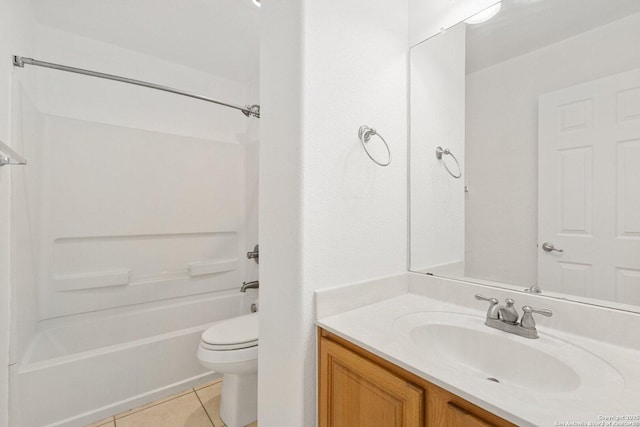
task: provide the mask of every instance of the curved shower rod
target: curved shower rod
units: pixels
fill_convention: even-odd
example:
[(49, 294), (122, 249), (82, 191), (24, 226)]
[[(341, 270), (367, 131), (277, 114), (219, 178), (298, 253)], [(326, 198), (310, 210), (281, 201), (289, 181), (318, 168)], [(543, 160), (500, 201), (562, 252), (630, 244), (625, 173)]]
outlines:
[(209, 102), (231, 108), (241, 111), (246, 116), (260, 118), (260, 105), (250, 105), (240, 106), (224, 102), (208, 97), (176, 89), (169, 87), (134, 79), (94, 71), (73, 67), (42, 61), (31, 58), (23, 57), (17, 55), (13, 57), (13, 65), (17, 67), (23, 68), (25, 64), (48, 68), (80, 74), (104, 79), (118, 81), (124, 83), (141, 86), (167, 92), (185, 96)]

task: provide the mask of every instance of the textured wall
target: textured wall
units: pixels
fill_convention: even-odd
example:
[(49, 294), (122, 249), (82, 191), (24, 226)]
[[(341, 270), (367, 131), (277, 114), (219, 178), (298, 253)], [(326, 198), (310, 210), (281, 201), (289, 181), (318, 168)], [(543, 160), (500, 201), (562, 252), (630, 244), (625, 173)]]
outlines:
[[(265, 114), (261, 124), (260, 233), (264, 256), (261, 271), (260, 424), (268, 426), (310, 426), (315, 424), (315, 345), (313, 293), (316, 289), (402, 272), (406, 269), (407, 243), (406, 177), (407, 92), (407, 3), (388, 0), (371, 1), (265, 2), (263, 6), (263, 29), (261, 97)], [(387, 169), (376, 166), (365, 156), (357, 136), (358, 128), (364, 124), (376, 127), (389, 143), (394, 161)], [(378, 155), (387, 154), (378, 147), (372, 147)]]

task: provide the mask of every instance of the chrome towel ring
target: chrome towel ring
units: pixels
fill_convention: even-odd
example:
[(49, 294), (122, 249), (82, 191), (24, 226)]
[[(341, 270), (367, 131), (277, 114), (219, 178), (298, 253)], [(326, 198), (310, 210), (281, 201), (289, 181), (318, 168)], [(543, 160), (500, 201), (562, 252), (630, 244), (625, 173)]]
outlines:
[[(445, 168), (449, 174), (453, 177), (457, 179), (461, 177), (462, 173), (459, 162), (453, 153), (447, 148), (443, 149), (440, 145), (436, 149), (436, 155), (437, 159), (441, 160)], [(456, 164), (458, 169), (458, 173), (454, 174), (449, 168), (446, 163), (443, 159), (443, 155), (450, 155), (454, 160)]]
[[(387, 167), (391, 162), (391, 154), (389, 146), (383, 137), (377, 132), (375, 128), (371, 128), (366, 125), (362, 125), (359, 129), (358, 134), (363, 147), (368, 157), (375, 163), (380, 166)], [(373, 135), (377, 135), (383, 142), (388, 153), (388, 159), (386, 163), (382, 163), (373, 158), (369, 152), (366, 146)]]

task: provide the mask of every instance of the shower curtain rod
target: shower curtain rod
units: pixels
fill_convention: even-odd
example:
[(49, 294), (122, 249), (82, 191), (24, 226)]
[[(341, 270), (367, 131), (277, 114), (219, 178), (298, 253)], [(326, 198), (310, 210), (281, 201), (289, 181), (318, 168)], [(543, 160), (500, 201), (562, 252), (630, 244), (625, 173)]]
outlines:
[(152, 83), (104, 73), (73, 67), (52, 63), (41, 61), (31, 58), (17, 56), (13, 56), (13, 65), (17, 67), (23, 68), (25, 64), (65, 71), (95, 77), (110, 80), (118, 81), (124, 83), (141, 86), (197, 99), (213, 103), (238, 110), (248, 117), (252, 116), (260, 119), (260, 105), (250, 105), (240, 106), (224, 102), (204, 96)]

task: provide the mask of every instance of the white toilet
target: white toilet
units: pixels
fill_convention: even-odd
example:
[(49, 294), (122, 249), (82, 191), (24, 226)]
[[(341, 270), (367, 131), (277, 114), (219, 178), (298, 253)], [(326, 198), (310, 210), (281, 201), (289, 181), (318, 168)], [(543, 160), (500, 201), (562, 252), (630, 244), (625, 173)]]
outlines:
[(223, 374), (222, 391), (220, 409), (221, 418), (228, 427), (243, 427), (257, 420), (257, 369), (258, 347), (258, 313), (252, 313), (218, 322), (206, 330), (202, 335), (197, 355), (202, 365), (211, 370)]

